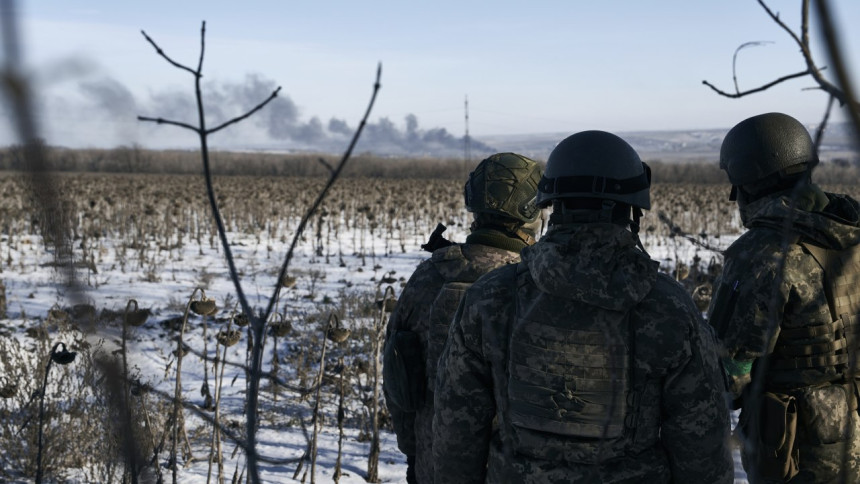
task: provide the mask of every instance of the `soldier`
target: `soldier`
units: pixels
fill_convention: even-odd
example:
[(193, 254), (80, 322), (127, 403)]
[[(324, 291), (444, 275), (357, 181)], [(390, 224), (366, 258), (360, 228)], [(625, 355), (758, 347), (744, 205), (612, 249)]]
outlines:
[(725, 251), (725, 264), (708, 317), (724, 347), (723, 361), (738, 408), (742, 408), (739, 428), (742, 438), (742, 459), (752, 482), (860, 482), (860, 429), (857, 416), (856, 351), (857, 321), (860, 305), (860, 204), (846, 195), (825, 193), (811, 181), (811, 168), (818, 164), (818, 156), (807, 129), (795, 119), (782, 113), (767, 113), (744, 120), (729, 131), (721, 145), (720, 168), (725, 170), (732, 185), (730, 200), (736, 200), (744, 226), (749, 229)]
[(432, 257), (418, 266), (403, 291), (387, 326), (383, 371), (384, 375), (383, 386), (387, 405), (392, 416), (399, 448), (408, 457), (407, 483), (433, 483), (432, 441), (433, 391), (437, 361), (446, 338), (451, 320), (465, 289), (480, 276), (497, 267), (518, 262), (521, 249), (534, 243), (542, 225), (540, 211), (535, 205), (536, 190), (542, 171), (536, 162), (515, 153), (498, 153), (482, 161), (469, 176), (464, 189), (466, 207), (475, 217), (465, 244), (452, 244), (440, 237), (444, 227), (441, 223), (424, 248), (432, 253)]
[(439, 364), (435, 393), (434, 438), (435, 478), (437, 483), (566, 483), (570, 482), (729, 483), (733, 478), (733, 465), (727, 444), (729, 423), (715, 340), (689, 295), (644, 252), (637, 235), (642, 209), (649, 209), (650, 170), (624, 140), (604, 131), (585, 131), (566, 138), (550, 154), (545, 174), (538, 187), (538, 207), (552, 206), (549, 230), (538, 243), (522, 250), (522, 262), (492, 271), (470, 287), (456, 313)]

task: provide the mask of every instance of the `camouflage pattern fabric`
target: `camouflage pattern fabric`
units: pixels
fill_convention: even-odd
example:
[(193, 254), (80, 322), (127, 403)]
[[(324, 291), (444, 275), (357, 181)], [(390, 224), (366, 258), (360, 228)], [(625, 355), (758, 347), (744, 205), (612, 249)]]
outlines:
[[(434, 373), (440, 349), (434, 351), (430, 339), (431, 324), (430, 317), (434, 302), (446, 283), (458, 281), (471, 283), (494, 268), (519, 261), (519, 253), (481, 244), (466, 243), (449, 246), (434, 251), (430, 259), (421, 263), (412, 275), (402, 292), (386, 328), (386, 345), (390, 343), (391, 336), (398, 330), (408, 330), (418, 333), (428, 373)], [(432, 425), (433, 410), (432, 389), (428, 376), (428, 396), (422, 408), (412, 414), (400, 411), (393, 405), (388, 405), (393, 421), (399, 448), (405, 455), (416, 455), (416, 477), (420, 484), (433, 482), (432, 444), (433, 440)], [(383, 388), (385, 395), (396, 382), (383, 381)], [(446, 318), (450, 321), (456, 308), (456, 303)]]
[[(853, 384), (843, 385), (845, 368), (838, 365), (786, 370), (766, 364), (763, 355), (775, 354), (769, 360), (778, 361), (774, 350), (783, 345), (783, 335), (832, 321), (824, 286), (824, 272), (812, 255), (796, 242), (806, 241), (823, 248), (841, 250), (860, 243), (860, 204), (845, 195), (826, 194), (824, 208), (805, 195), (819, 191), (813, 186), (792, 206), (789, 196), (774, 194), (743, 207), (742, 214), (748, 231), (727, 249), (724, 270), (716, 284), (718, 289), (710, 308), (710, 321), (723, 342), (723, 360), (733, 394), (745, 412), (751, 412), (756, 404), (749, 394), (751, 380), (762, 381), (762, 390), (796, 396), (798, 408), (796, 447), (798, 451), (799, 472), (789, 483), (832, 482), (860, 482), (860, 427)], [(748, 469), (752, 451), (748, 448), (744, 450), (744, 467)], [(772, 337), (768, 339), (768, 328), (774, 320)], [(789, 243), (786, 251), (781, 250), (785, 242)], [(808, 343), (820, 343), (811, 338)]]
[(604, 483), (637, 482), (732, 483), (733, 465), (727, 444), (729, 424), (715, 339), (684, 289), (671, 278), (657, 274), (657, 264), (636, 248), (637, 237), (619, 225), (595, 223), (555, 225), (538, 243), (523, 250), (522, 258), (537, 289), (560, 301), (542, 311), (556, 325), (565, 318), (576, 318), (576, 309), (587, 305), (610, 311), (629, 311), (630, 317), (632, 357), (632, 377), (638, 390), (625, 396), (628, 406), (623, 437), (606, 441), (605, 459), (589, 465), (564, 454), (565, 437), (547, 432), (544, 440), (537, 439), (526, 454), (522, 441), (515, 444), (509, 397), (509, 358), (512, 348), (525, 342), (510, 337), (516, 320), (517, 266), (503, 267), (482, 277), (468, 291), (457, 312), (437, 370), (434, 424), (435, 483)]

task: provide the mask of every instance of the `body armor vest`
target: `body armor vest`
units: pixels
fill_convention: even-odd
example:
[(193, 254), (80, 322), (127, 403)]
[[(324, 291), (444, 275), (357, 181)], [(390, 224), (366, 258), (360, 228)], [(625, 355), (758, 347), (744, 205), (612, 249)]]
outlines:
[(520, 263), (517, 276), (516, 317), (510, 336), (508, 397), (514, 447), (521, 453), (543, 459), (592, 464), (622, 455), (630, 433), (625, 421), (635, 413), (631, 363), (632, 359), (632, 342), (629, 312), (611, 311), (581, 302), (562, 298), (542, 292), (535, 285), (525, 265)]
[(825, 249), (807, 242), (800, 242), (801, 246), (813, 257), (822, 268), (824, 273), (824, 289), (830, 311), (831, 322), (796, 328), (785, 328), (781, 330), (774, 352), (770, 368), (776, 370), (819, 369), (834, 367), (844, 377), (857, 372), (858, 320), (860, 313), (860, 245), (841, 250)]
[(436, 371), (443, 348), (447, 340), (450, 324), (466, 291), (474, 281), (462, 281), (452, 280), (445, 283), (434, 301), (430, 310), (428, 321), (429, 328), (426, 359), (427, 394), (432, 396), (436, 378)]

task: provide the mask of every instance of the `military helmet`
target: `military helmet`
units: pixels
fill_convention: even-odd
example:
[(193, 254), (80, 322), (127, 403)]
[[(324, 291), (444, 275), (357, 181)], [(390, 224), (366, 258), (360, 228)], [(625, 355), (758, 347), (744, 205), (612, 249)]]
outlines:
[(802, 172), (819, 162), (818, 156), (810, 135), (806, 128), (798, 121), (792, 117), (781, 113), (766, 113), (749, 118), (739, 123), (728, 132), (722, 143), (720, 153), (720, 168), (726, 171), (730, 182), (735, 187), (754, 184), (777, 174), (781, 177)]
[(493, 214), (511, 218), (524, 223), (534, 222), (538, 217), (540, 211), (535, 204), (536, 190), (543, 170), (538, 163), (524, 156), (513, 153), (497, 153), (481, 161), (470, 174), (464, 188), (465, 204), (469, 212)]
[(592, 130), (574, 134), (561, 141), (549, 155), (546, 171), (538, 187), (537, 205), (542, 208), (548, 206), (553, 200), (573, 198), (593, 198), (617, 201), (643, 209), (650, 209), (650, 169), (631, 146), (621, 138), (608, 132)]

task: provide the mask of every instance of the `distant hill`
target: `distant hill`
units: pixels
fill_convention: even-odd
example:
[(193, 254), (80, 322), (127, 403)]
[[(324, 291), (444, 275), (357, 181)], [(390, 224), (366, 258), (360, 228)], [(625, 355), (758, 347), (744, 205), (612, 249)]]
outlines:
[[(723, 137), (728, 132), (728, 128), (722, 129), (678, 131), (640, 131), (616, 133), (630, 143), (645, 161), (652, 160), (660, 160), (668, 162), (716, 161), (719, 157), (719, 152)], [(572, 133), (547, 133), (545, 134), (486, 136), (477, 137), (482, 142), (500, 152), (509, 151), (520, 153), (538, 160), (545, 160), (556, 144)], [(820, 153), (823, 160), (841, 159), (852, 160), (860, 160), (860, 152), (851, 146), (851, 126), (845, 123), (831, 124), (826, 131)]]

